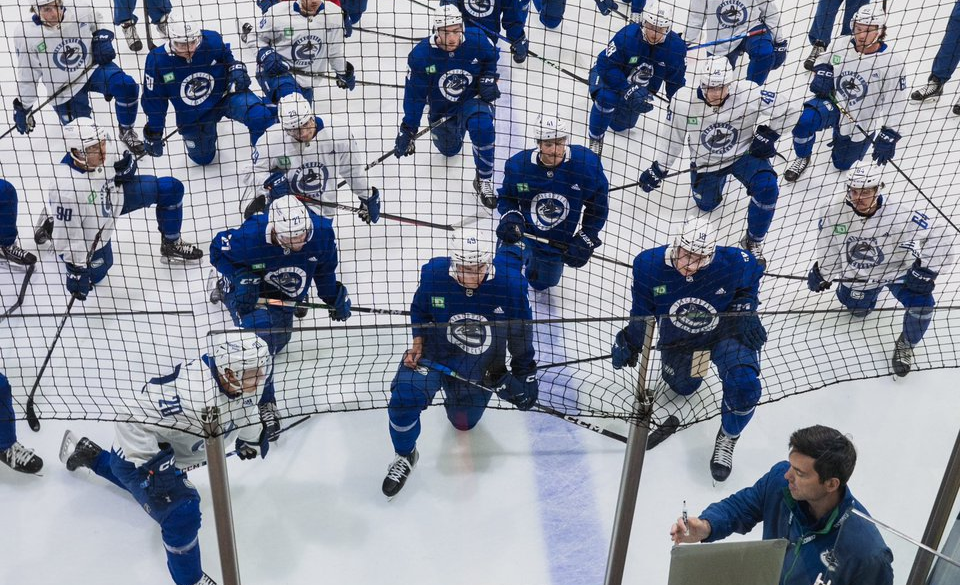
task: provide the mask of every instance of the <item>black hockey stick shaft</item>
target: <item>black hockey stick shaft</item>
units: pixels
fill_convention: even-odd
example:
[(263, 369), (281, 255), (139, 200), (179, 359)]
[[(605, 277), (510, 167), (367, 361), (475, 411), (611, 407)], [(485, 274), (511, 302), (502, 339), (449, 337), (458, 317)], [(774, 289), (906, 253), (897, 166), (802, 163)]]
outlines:
[[(38, 105), (32, 108), (27, 113), (28, 118), (34, 115), (64, 92), (66, 90), (95, 67), (95, 62), (91, 61), (91, 64), (86, 67), (76, 78), (67, 82), (51, 94), (48, 98)], [(0, 137), (1, 140), (17, 128), (15, 124), (7, 129)]]
[(565, 361), (542, 365), (538, 365), (538, 370), (542, 370), (573, 365), (581, 363), (585, 363), (594, 361), (610, 359), (612, 356), (609, 354), (606, 355)]
[[(455, 227), (445, 224), (441, 224), (392, 214), (385, 212), (381, 212), (380, 216), (386, 219), (417, 226), (443, 230), (448, 231), (455, 231)], [(356, 213), (359, 212), (359, 208), (343, 204), (313, 199), (302, 196), (297, 196), (304, 204), (326, 207), (331, 207)]]
[(31, 278), (36, 268), (36, 262), (28, 267), (16, 301), (12, 306), (5, 310), (5, 312), (0, 316), (0, 320), (4, 319), (21, 306), (25, 298), (26, 291), (28, 287)]
[[(723, 161), (709, 165), (699, 167), (691, 165), (690, 167), (669, 173), (668, 173), (661, 178), (661, 181), (700, 169), (706, 169), (715, 167), (729, 161)], [(620, 190), (633, 188), (641, 185), (641, 181), (635, 182), (608, 189), (608, 193)], [(778, 152), (774, 153), (783, 160), (787, 160), (785, 156)], [(731, 166), (734, 162), (730, 162)], [(747, 154), (742, 155), (747, 157)]]
[(151, 24), (149, 16), (148, 8), (146, 0), (144, 0), (143, 4), (144, 18), (144, 24), (146, 32), (146, 36), (148, 48), (151, 51), (157, 47), (153, 40), (153, 36), (151, 30)]
[[(306, 415), (288, 426), (280, 430), (275, 436), (276, 437), (296, 427), (310, 419), (313, 415)], [(201, 462), (181, 469), (182, 472), (187, 472), (195, 470), (205, 466), (209, 463), (205, 460)], [(225, 455), (227, 457), (235, 456), (237, 453), (236, 448)]]
[[(261, 298), (257, 304), (268, 307), (272, 306), (293, 307), (304, 307), (314, 309), (323, 309), (330, 310), (334, 308), (326, 303), (298, 302), (289, 300)], [(409, 316), (411, 314), (408, 310), (390, 309), (384, 309), (364, 307), (351, 307), (351, 311), (362, 313)]]
[[(873, 279), (851, 278), (839, 278), (828, 281), (832, 283), (865, 283), (888, 284), (902, 284), (903, 279)], [(765, 273), (764, 276), (769, 276), (775, 278), (804, 281), (808, 280), (808, 276), (791, 275), (772, 273)]]
[[(527, 233), (523, 236), (533, 241), (551, 246), (563, 252), (566, 252), (570, 245)], [(594, 253), (590, 257), (601, 261), (629, 268), (632, 268), (632, 265), (615, 259), (606, 257), (602, 255)]]
[(400, 35), (385, 32), (381, 30), (366, 28), (354, 25), (352, 29), (362, 32), (366, 32), (389, 37), (397, 39), (410, 41), (414, 42), (418, 42), (423, 39), (419, 38), (411, 37)]
[[(406, 86), (400, 85), (383, 83), (379, 82), (365, 81), (357, 79), (355, 81), (357, 85), (366, 86), (371, 86), (402, 89)], [(294, 71), (294, 73), (308, 76), (333, 80), (337, 79), (336, 75), (331, 75), (327, 73), (303, 71)]]

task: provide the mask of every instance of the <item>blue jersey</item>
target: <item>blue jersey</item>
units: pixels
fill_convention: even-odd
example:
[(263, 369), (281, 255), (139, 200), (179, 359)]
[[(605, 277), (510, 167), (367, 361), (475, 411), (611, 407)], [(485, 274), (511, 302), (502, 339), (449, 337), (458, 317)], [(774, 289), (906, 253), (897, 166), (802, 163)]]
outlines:
[(440, 5), (452, 4), (457, 6), (462, 14), (466, 25), (478, 27), (485, 32), (493, 44), (495, 45), (501, 29), (505, 30), (507, 39), (512, 44), (524, 39), (524, 28), (525, 14), (521, 11), (519, 0), (441, 0)]
[(598, 239), (608, 215), (608, 183), (599, 157), (587, 148), (577, 145), (568, 146), (564, 160), (555, 168), (549, 169), (538, 162), (538, 149), (523, 150), (512, 156), (505, 165), (503, 184), (499, 191), (498, 210), (502, 215), (514, 209), (523, 213), (526, 232), (566, 244), (579, 229), (588, 235)]
[[(690, 277), (683, 277), (674, 266), (670, 257), (672, 247), (662, 246), (641, 252), (634, 260), (631, 317), (656, 316), (660, 327), (659, 349), (708, 349), (721, 339), (733, 335), (733, 331), (728, 331), (718, 313), (733, 311), (756, 310), (759, 285), (763, 270), (752, 254), (734, 247), (717, 247), (712, 262)], [(637, 348), (643, 346), (638, 322), (632, 322), (628, 330), (628, 341)]]
[[(480, 379), (488, 365), (498, 356), (504, 356), (504, 348), (509, 348), (511, 356), (511, 372), (517, 376), (525, 376), (536, 371), (532, 340), (531, 311), (527, 296), (528, 282), (519, 271), (496, 258), (490, 268), (488, 275), (478, 288), (471, 290), (465, 289), (451, 274), (451, 258), (437, 256), (422, 266), (420, 283), (411, 305), (411, 319), (414, 337), (422, 337), (424, 357), (440, 362), (472, 379)], [(428, 323), (446, 324), (450, 326), (424, 327)]]
[(272, 241), (272, 231), (268, 214), (256, 214), (244, 222), (240, 227), (219, 232), (212, 240), (210, 251), (210, 260), (214, 267), (228, 279), (232, 279), (240, 271), (252, 272), (262, 277), (261, 296), (275, 296), (278, 291), (285, 300), (303, 301), (307, 297), (310, 280), (314, 280), (320, 298), (329, 303), (335, 301), (337, 293), (336, 278), (337, 254), (332, 221), (308, 211), (312, 224), (312, 230), (304, 247), (296, 252), (286, 250)]
[(236, 62), (229, 45), (224, 43), (220, 33), (202, 29), (199, 44), (190, 62), (173, 54), (166, 44), (151, 51), (147, 56), (144, 71), (143, 95), (141, 99), (142, 108), (147, 117), (147, 126), (158, 131), (164, 129), (168, 103), (172, 103), (176, 114), (176, 125), (181, 128), (196, 124), (208, 118), (214, 108), (219, 105), (227, 89), (227, 68)]
[(475, 28), (466, 27), (461, 45), (454, 51), (449, 53), (436, 47), (433, 36), (420, 41), (408, 55), (408, 67), (403, 100), (403, 124), (417, 130), (425, 106), (429, 104), (431, 113), (441, 115), (456, 112), (463, 103), (476, 95), (478, 80), (482, 75), (492, 75), (496, 73), (498, 51), (481, 31)]
[(666, 96), (669, 100), (685, 83), (686, 61), (686, 45), (677, 32), (669, 31), (662, 43), (652, 45), (644, 41), (641, 24), (629, 24), (618, 32), (603, 51), (598, 55), (594, 70), (594, 79), (591, 79), (591, 87), (602, 84), (616, 91), (624, 92), (632, 85), (646, 86), (651, 93), (656, 93), (666, 82)]

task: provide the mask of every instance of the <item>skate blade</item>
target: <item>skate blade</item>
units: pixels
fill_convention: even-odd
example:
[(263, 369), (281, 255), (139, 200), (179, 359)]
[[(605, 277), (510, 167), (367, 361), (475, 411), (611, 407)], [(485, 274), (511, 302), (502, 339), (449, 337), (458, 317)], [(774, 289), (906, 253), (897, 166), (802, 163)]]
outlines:
[(59, 451), (59, 460), (65, 465), (70, 455), (74, 452), (78, 439), (76, 436), (71, 430), (67, 430), (64, 434)]
[(202, 260), (202, 258), (196, 259), (190, 259), (174, 258), (162, 256), (160, 258), (161, 263), (168, 265), (185, 265), (189, 264), (198, 263)]

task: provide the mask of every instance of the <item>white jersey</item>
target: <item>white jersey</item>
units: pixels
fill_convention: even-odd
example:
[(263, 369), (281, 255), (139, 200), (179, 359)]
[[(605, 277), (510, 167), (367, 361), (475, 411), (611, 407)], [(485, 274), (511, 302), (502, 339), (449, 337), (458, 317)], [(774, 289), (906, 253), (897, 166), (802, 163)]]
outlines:
[(17, 80), (19, 97), (24, 107), (30, 108), (38, 100), (38, 84), (42, 82), (49, 96), (64, 86), (71, 86), (53, 99), (53, 105), (59, 105), (69, 100), (85, 86), (95, 67), (87, 68), (93, 63), (91, 53), (91, 42), (94, 32), (105, 27), (112, 28), (109, 20), (104, 18), (99, 12), (88, 6), (65, 5), (63, 19), (57, 28), (41, 25), (38, 17), (31, 15), (31, 19), (23, 24), (20, 33), (14, 37), (14, 45), (17, 58)]
[[(210, 359), (207, 355), (189, 362), (179, 364), (167, 375), (155, 377), (134, 392), (125, 402), (137, 404), (129, 414), (139, 422), (117, 422), (113, 448), (120, 457), (139, 466), (145, 463), (160, 451), (159, 442), (170, 444), (175, 454), (177, 467), (184, 468), (206, 461), (201, 416), (207, 406), (219, 407), (220, 423), (225, 432), (224, 445), (232, 445), (236, 437), (254, 443), (259, 442), (262, 426), (258, 403), (263, 387), (254, 392), (232, 400), (220, 390), (213, 371), (208, 363)], [(272, 375), (272, 363), (263, 382), (265, 385)]]
[[(752, 28), (762, 24), (771, 32), (775, 43), (782, 39), (779, 31), (780, 13), (777, 4), (774, 0), (690, 0), (687, 23), (682, 38), (689, 43), (706, 43), (745, 34)], [(709, 54), (724, 56), (739, 46), (741, 40), (716, 44), (706, 48)], [(705, 37), (700, 41), (701, 30)]]
[(709, 106), (698, 94), (699, 87), (683, 87), (675, 96), (667, 117), (670, 128), (666, 148), (658, 144), (658, 162), (664, 170), (668, 169), (680, 155), (684, 144), (690, 146), (692, 163), (705, 172), (718, 171), (732, 164), (749, 150), (757, 124), (766, 124), (774, 131), (782, 134), (786, 128), (793, 126), (799, 113), (786, 102), (789, 96), (764, 89), (750, 81), (735, 81), (729, 85), (729, 95), (720, 107)]
[(82, 171), (64, 162), (55, 166), (55, 177), (49, 184), (47, 192), (47, 211), (54, 220), (53, 237), (53, 248), (69, 263), (85, 267), (96, 236), (101, 233), (96, 249), (100, 249), (111, 240), (114, 229), (115, 218), (121, 213), (124, 202), (123, 188), (114, 184), (115, 171), (113, 165), (116, 159), (112, 153), (108, 153), (105, 164), (89, 172)]
[[(896, 130), (901, 124), (907, 104), (907, 87), (903, 60), (892, 51), (890, 46), (884, 43), (876, 53), (864, 55), (857, 52), (852, 37), (847, 36), (838, 38), (832, 51), (821, 54), (816, 64), (828, 63), (834, 66), (837, 102), (869, 133), (884, 125)], [(840, 133), (857, 141), (866, 139), (850, 118), (840, 113)]]
[[(325, 126), (318, 131), (313, 140), (303, 143), (299, 142), (284, 131), (280, 124), (275, 124), (267, 130), (254, 147), (252, 169), (247, 175), (247, 185), (257, 190), (258, 194), (265, 194), (262, 185), (271, 173), (279, 171), (286, 172), (286, 176), (294, 192), (318, 200), (335, 203), (338, 177), (343, 178), (354, 194), (365, 199), (370, 195), (362, 154), (349, 128), (342, 126), (331, 127)], [(323, 206), (323, 215), (333, 217), (337, 209), (332, 206)], [(317, 118), (318, 127), (322, 122)]]
[(304, 16), (294, 8), (299, 5), (295, 2), (280, 2), (272, 7), (260, 20), (258, 38), (260, 47), (271, 46), (282, 56), (301, 87), (313, 87), (316, 79), (320, 79), (311, 74), (326, 73), (328, 59), (332, 69), (338, 73), (345, 73), (347, 69), (344, 53), (343, 16), (339, 8), (332, 4), (323, 3), (316, 15), (311, 17)]
[(936, 217), (916, 208), (912, 205), (884, 200), (875, 214), (868, 218), (859, 215), (845, 200), (845, 193), (841, 193), (833, 200), (820, 220), (818, 226), (816, 258), (824, 280), (849, 279), (868, 280), (872, 282), (845, 283), (854, 290), (872, 290), (900, 277), (919, 258), (922, 266), (938, 272), (954, 263), (953, 235), (945, 230), (947, 226), (938, 224)]

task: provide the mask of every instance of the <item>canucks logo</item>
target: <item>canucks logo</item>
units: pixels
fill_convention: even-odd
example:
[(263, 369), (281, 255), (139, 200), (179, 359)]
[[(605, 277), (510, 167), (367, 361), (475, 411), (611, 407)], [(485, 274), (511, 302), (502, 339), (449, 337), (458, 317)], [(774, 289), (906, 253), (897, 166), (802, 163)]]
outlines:
[(290, 183), (295, 192), (301, 193), (306, 195), (317, 196), (323, 193), (325, 189), (329, 175), (329, 172), (326, 166), (318, 162), (313, 162), (304, 165), (296, 169), (290, 178)]
[(747, 9), (740, 0), (725, 0), (717, 6), (716, 15), (721, 27), (726, 27), (733, 28), (741, 25), (745, 23), (747, 19), (748, 13)]
[(471, 15), (477, 18), (483, 18), (489, 16), (493, 12), (495, 3), (494, 0), (466, 0), (463, 4), (465, 10)]
[(473, 82), (473, 76), (469, 72), (462, 69), (453, 69), (444, 73), (439, 79), (439, 88), (444, 97), (450, 101), (455, 102), (460, 101), (468, 88), (472, 86)]
[(447, 329), (447, 342), (459, 348), (466, 353), (474, 356), (483, 354), (491, 345), (492, 335), (485, 317), (474, 313), (463, 313), (452, 316), (449, 321), (450, 325)]
[(100, 204), (102, 217), (108, 218), (113, 216), (113, 208), (110, 185), (112, 184), (112, 181), (106, 181), (100, 190)]
[(844, 97), (848, 104), (852, 105), (862, 100), (868, 92), (868, 83), (858, 72), (842, 72), (839, 79), (838, 88), (838, 92)]
[(711, 303), (696, 297), (683, 297), (674, 302), (669, 309), (671, 322), (681, 330), (694, 334), (706, 333), (715, 330), (719, 323), (716, 309)]
[(637, 84), (643, 86), (647, 86), (654, 73), (654, 68), (652, 64), (647, 62), (642, 62), (632, 70), (630, 77), (630, 82), (633, 84)]
[(323, 46), (323, 41), (318, 35), (303, 35), (293, 41), (291, 54), (296, 68), (305, 68), (311, 65), (314, 60), (319, 56)]
[(87, 53), (87, 46), (77, 38), (64, 39), (64, 40), (57, 45), (53, 52), (53, 59), (56, 66), (60, 69), (67, 72), (72, 72), (81, 68), (86, 61)]
[(564, 196), (550, 192), (538, 194), (532, 198), (530, 206), (530, 216), (536, 227), (542, 230), (548, 230), (563, 222), (568, 217), (570, 210), (570, 206), (567, 200)]
[(196, 72), (186, 77), (180, 85), (180, 97), (183, 102), (190, 106), (195, 106), (200, 104), (208, 98), (212, 94), (214, 86), (214, 80), (213, 76), (205, 72)]
[(295, 266), (281, 268), (267, 273), (264, 280), (281, 291), (289, 297), (299, 297), (309, 283), (306, 273), (303, 269)]
[(885, 261), (885, 256), (882, 250), (877, 246), (874, 238), (869, 238), (849, 237), (847, 244), (847, 261), (849, 265), (859, 269), (869, 269), (881, 264)]
[(739, 134), (739, 130), (728, 123), (719, 122), (712, 124), (703, 130), (700, 136), (702, 145), (713, 154), (725, 154), (735, 147), (738, 142)]

